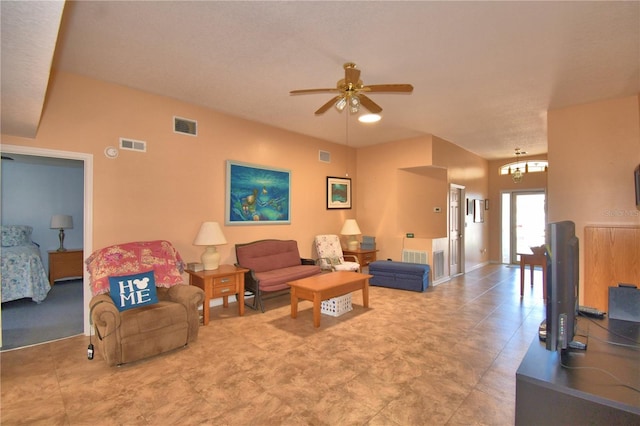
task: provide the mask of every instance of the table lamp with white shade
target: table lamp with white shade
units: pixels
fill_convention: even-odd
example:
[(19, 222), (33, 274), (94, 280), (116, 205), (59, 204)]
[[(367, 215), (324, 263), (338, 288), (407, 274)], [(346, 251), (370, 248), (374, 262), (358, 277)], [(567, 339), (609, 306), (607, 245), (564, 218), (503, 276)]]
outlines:
[(348, 236), (347, 249), (352, 251), (358, 249), (358, 242), (355, 236), (361, 234), (359, 227), (355, 219), (346, 219), (344, 223), (343, 227), (340, 234)]
[(203, 222), (197, 235), (193, 243), (194, 245), (207, 246), (201, 257), (204, 270), (214, 270), (219, 268), (220, 255), (217, 251), (215, 246), (219, 245), (228, 244), (219, 224), (216, 222)]
[(63, 245), (65, 236), (64, 229), (73, 229), (73, 223), (72, 216), (68, 215), (53, 215), (51, 219), (50, 225), (50, 229), (59, 229), (59, 239), (60, 245), (57, 251), (61, 252), (66, 251)]

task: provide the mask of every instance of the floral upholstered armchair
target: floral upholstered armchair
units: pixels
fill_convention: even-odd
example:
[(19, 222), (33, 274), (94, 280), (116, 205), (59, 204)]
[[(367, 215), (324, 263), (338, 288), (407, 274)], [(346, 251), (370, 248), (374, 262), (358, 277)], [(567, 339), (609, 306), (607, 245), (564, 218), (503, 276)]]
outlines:
[(348, 255), (344, 255), (342, 249), (338, 235), (317, 235), (315, 238), (315, 248), (318, 255), (317, 264), (320, 266), (322, 270), (333, 271), (351, 271), (360, 272), (360, 264), (355, 256)]
[(115, 245), (95, 251), (86, 261), (93, 297), (90, 303), (90, 317), (95, 330), (97, 351), (109, 365), (118, 365), (135, 361), (185, 346), (197, 339), (199, 327), (199, 309), (205, 298), (201, 289), (183, 283), (182, 276), (184, 265), (178, 251), (167, 241), (148, 241)]

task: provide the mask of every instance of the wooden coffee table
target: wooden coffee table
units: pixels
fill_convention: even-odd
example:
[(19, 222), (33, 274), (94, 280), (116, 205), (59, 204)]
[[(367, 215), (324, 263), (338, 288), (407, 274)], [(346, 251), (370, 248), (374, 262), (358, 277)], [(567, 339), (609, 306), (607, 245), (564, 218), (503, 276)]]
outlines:
[(363, 307), (368, 307), (368, 301), (369, 279), (373, 276), (371, 275), (347, 271), (335, 271), (337, 272), (325, 273), (289, 282), (291, 301), (291, 317), (296, 319), (298, 310), (298, 299), (308, 300), (313, 302), (313, 321), (316, 328), (320, 326), (321, 310), (321, 301), (350, 293), (357, 290), (362, 290), (363, 300)]

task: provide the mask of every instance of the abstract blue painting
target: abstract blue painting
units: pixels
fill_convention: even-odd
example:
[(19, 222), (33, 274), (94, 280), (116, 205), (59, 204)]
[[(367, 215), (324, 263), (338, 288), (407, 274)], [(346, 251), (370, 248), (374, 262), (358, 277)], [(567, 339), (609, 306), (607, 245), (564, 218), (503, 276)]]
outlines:
[(276, 224), (290, 224), (290, 177), (292, 173), (288, 170), (267, 167), (227, 160), (227, 182), (225, 220), (225, 225), (253, 225)]

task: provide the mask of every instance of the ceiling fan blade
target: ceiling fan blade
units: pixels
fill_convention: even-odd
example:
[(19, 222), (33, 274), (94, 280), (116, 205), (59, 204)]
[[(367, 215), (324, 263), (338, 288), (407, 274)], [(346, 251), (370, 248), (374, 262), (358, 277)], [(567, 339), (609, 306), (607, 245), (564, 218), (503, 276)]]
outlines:
[(413, 91), (413, 86), (410, 84), (382, 84), (378, 85), (370, 85), (363, 87), (362, 91), (373, 92), (403, 92), (408, 93)]
[(308, 89), (296, 90), (290, 91), (290, 94), (294, 95), (295, 94), (299, 94), (320, 93), (331, 93), (340, 91), (336, 88), (321, 88), (319, 89)]
[(359, 92), (358, 97), (360, 100), (360, 104), (372, 113), (378, 113), (382, 111), (382, 108), (373, 101), (368, 97), (361, 93), (360, 94)]
[(322, 114), (332, 107), (341, 97), (341, 95), (337, 95), (339, 96), (336, 96), (326, 103), (321, 107), (313, 114), (318, 115)]
[(346, 67), (345, 70), (345, 82), (347, 85), (351, 84), (355, 86), (358, 82), (360, 77), (361, 71), (358, 69), (350, 67)]

